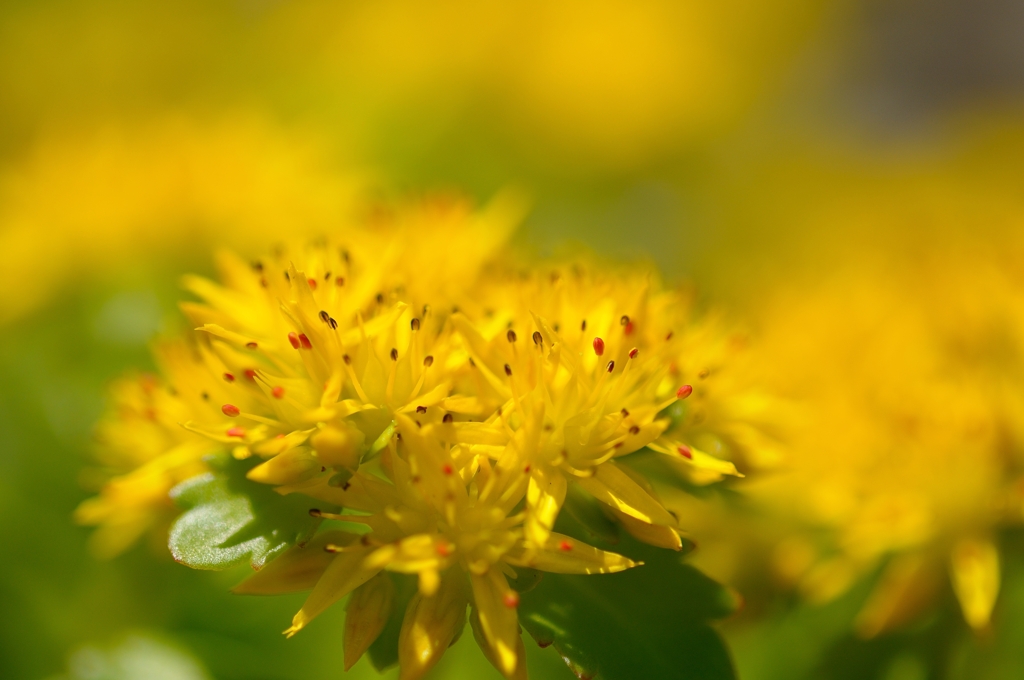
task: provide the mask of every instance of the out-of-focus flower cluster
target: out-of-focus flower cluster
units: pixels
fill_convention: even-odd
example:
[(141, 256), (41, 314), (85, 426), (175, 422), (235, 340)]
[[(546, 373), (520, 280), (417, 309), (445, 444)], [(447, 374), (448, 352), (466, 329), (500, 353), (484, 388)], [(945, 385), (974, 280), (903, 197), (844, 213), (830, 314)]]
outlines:
[(101, 460), (114, 475), (97, 496), (81, 505), (78, 520), (101, 526), (93, 538), (100, 553), (114, 554), (174, 510), (167, 497), (173, 486), (206, 472), (206, 457), (217, 453), (253, 463), (246, 476), (285, 495), (303, 495), (314, 518), (362, 526), (358, 531), (332, 529), (288, 550), (236, 589), (244, 594), (313, 590), (286, 633), (294, 635), (331, 604), (350, 593), (345, 642), (346, 667), (353, 665), (380, 633), (397, 598), (389, 572), (417, 575), (419, 590), (406, 607), (398, 651), (404, 679), (422, 676), (461, 631), (469, 603), (475, 635), (492, 663), (507, 677), (523, 677), (525, 668), (516, 611), (520, 597), (507, 581), (521, 569), (584, 574), (616, 572), (635, 566), (634, 561), (554, 531), (556, 520), (572, 488), (591, 496), (628, 532), (646, 544), (679, 550), (679, 520), (658, 501), (650, 482), (624, 462), (631, 453), (649, 447), (690, 483), (704, 484), (738, 472), (727, 458), (756, 442), (756, 409), (730, 397), (738, 388), (724, 380), (718, 393), (700, 390), (727, 361), (731, 342), (715, 321), (694, 322), (687, 295), (662, 286), (653, 272), (643, 267), (585, 261), (539, 264), (519, 259), (504, 246), (517, 212), (512, 202), (500, 200), (479, 214), (458, 202), (436, 200), (371, 216), (368, 223), (331, 238), (282, 247), (251, 263), (224, 252), (218, 259), (221, 283), (189, 276), (184, 284), (200, 301), (181, 304), (197, 335), (161, 346), (162, 379), (146, 377), (118, 384), (114, 407), (101, 429)]
[[(749, 349), (758, 375), (791, 410), (780, 424), (786, 445), (775, 465), (743, 481), (743, 513), (705, 508), (706, 530), (722, 540), (710, 540), (704, 564), (726, 582), (751, 582), (748, 566), (754, 553), (772, 565), (776, 578), (819, 604), (841, 595), (861, 579), (880, 573), (856, 621), (857, 632), (866, 638), (901, 627), (925, 612), (943, 590), (946, 573), (967, 623), (977, 630), (989, 626), (1000, 588), (999, 530), (1024, 519), (1024, 281), (1021, 277), (1020, 201), (997, 171), (1007, 152), (978, 141), (940, 173), (925, 174), (910, 162), (860, 174), (842, 166), (844, 197), (821, 198), (825, 191), (841, 191), (801, 162), (777, 181), (820, 183), (824, 191), (784, 215), (814, 225), (833, 225), (824, 235), (805, 234), (797, 259), (813, 251), (830, 269), (805, 266), (760, 296), (754, 312), (757, 340)], [(1019, 135), (1001, 136), (1000, 143), (1019, 148)], [(684, 498), (678, 507), (702, 512)], [(984, 232), (969, 230), (983, 216)]]
[(282, 130), (257, 117), (232, 115), (213, 122), (171, 116), (145, 124), (108, 126), (90, 135), (55, 135), (38, 144), (24, 162), (0, 171), (0, 322), (6, 322), (35, 308), (71, 282), (100, 278), (126, 259), (150, 262), (156, 254), (182, 257), (198, 244), (246, 243), (255, 252), (269, 246), (283, 230), (294, 235), (320, 233), (350, 216), (363, 181), (354, 175), (337, 171), (311, 137)]

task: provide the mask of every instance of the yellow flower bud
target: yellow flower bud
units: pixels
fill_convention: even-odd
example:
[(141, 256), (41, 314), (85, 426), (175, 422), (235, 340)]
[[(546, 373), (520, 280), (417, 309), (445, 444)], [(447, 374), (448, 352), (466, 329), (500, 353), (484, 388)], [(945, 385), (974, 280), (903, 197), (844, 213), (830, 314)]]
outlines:
[(278, 485), (291, 484), (306, 480), (315, 476), (322, 466), (307, 447), (296, 447), (272, 458), (250, 470), (246, 476), (251, 480), (262, 483)]
[(358, 465), (363, 443), (365, 438), (362, 432), (355, 428), (347, 425), (331, 423), (323, 428), (311, 438), (311, 443), (315, 450), (318, 458), (323, 465), (331, 467), (342, 467), (354, 470)]

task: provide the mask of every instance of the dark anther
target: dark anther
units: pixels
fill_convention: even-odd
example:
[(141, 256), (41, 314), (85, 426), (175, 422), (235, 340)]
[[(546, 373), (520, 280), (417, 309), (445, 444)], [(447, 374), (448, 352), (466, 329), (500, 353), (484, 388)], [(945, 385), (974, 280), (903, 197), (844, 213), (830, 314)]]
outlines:
[(511, 376), (512, 374), (512, 370), (509, 364), (505, 364), (504, 367), (505, 372), (507, 376)]
[(376, 296), (376, 300), (377, 304), (383, 304), (385, 299), (383, 293), (378, 293)]
[(586, 321), (585, 318), (582, 322), (581, 327), (581, 331), (585, 331), (586, 329)]
[(416, 408), (416, 412), (419, 413), (426, 413), (428, 409), (427, 408), (426, 406), (418, 405)]
[(398, 351), (396, 348), (392, 348), (390, 352), (390, 356), (392, 360), (393, 361), (397, 361), (398, 357)]
[(328, 322), (332, 329), (337, 329), (338, 325), (337, 321), (333, 318), (329, 318)]
[(629, 316), (625, 315), (623, 315), (620, 319), (620, 325), (625, 326), (629, 324), (630, 320)]
[(264, 268), (262, 263), (258, 261), (256, 261), (252, 263), (252, 265), (253, 269), (258, 272), (262, 272)]
[(515, 343), (517, 339), (517, 336), (514, 330), (509, 329), (506, 335), (507, 339), (510, 343)]
[(442, 421), (444, 423), (452, 423), (453, 421), (453, 415), (450, 413), (446, 413), (443, 418)]
[(609, 361), (607, 367), (607, 371), (608, 373), (612, 373), (614, 369), (615, 365), (615, 361)]
[(419, 331), (421, 326), (420, 318), (413, 318), (410, 323), (411, 330), (415, 331)]
[(350, 365), (351, 361), (350, 357), (348, 354), (344, 354), (342, 358), (343, 358), (343, 360), (346, 365)]
[(320, 318), (322, 322), (327, 323), (329, 322), (330, 316), (326, 311), (322, 310), (319, 313), (319, 318)]
[(543, 341), (543, 336), (539, 331), (535, 331), (532, 335), (533, 342), (537, 345), (542, 347)]
[(630, 434), (634, 435), (639, 434), (640, 430), (639, 426), (634, 425), (629, 429)]
[(432, 364), (434, 360), (432, 355), (429, 355), (424, 358), (423, 363), (425, 367), (430, 367)]

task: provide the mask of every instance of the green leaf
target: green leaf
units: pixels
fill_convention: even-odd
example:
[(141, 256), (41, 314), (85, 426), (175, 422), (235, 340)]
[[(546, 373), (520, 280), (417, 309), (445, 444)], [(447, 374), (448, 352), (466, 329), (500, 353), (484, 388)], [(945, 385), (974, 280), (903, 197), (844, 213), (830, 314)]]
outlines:
[(645, 546), (624, 535), (613, 549), (646, 564), (615, 575), (569, 575), (545, 574), (535, 587), (521, 594), (520, 622), (542, 647), (551, 643), (578, 677), (606, 680), (634, 680), (638, 678), (671, 678), (679, 680), (730, 680), (736, 677), (730, 655), (718, 634), (707, 622), (733, 613), (739, 604), (739, 597), (684, 562), (680, 553)]
[(292, 545), (309, 541), (321, 520), (310, 516), (311, 500), (300, 495), (281, 496), (269, 486), (250, 481), (244, 476), (253, 463), (231, 460), (221, 463), (221, 471), (209, 473), (187, 480), (173, 489), (171, 495), (177, 504), (186, 510), (174, 523), (170, 532), (168, 545), (175, 560), (195, 569), (222, 570), (248, 561), (253, 569), (258, 570), (270, 559)]

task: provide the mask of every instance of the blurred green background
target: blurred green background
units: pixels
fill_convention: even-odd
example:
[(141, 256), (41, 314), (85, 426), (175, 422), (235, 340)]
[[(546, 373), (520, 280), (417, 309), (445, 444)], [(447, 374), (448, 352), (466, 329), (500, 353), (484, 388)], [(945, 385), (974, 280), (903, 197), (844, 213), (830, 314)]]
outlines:
[[(347, 220), (361, 196), (459, 190), (482, 202), (507, 185), (526, 189), (533, 209), (515, 238), (519, 245), (545, 254), (576, 243), (598, 252), (654, 259), (672, 280), (694, 280), (704, 298), (743, 316), (777, 280), (812, 281), (862, 248), (914, 251), (943, 229), (991, 238), (1022, 229), (1024, 10), (1009, 0), (880, 1), (756, 0), (745, 2), (331, 2), (247, 0), (158, 4), (115, 0), (11, 0), (0, 5), (0, 417), (5, 438), (0, 458), (0, 678), (219, 678), (312, 679), (341, 677), (340, 607), (291, 641), (279, 635), (303, 596), (248, 600), (227, 594), (243, 572), (199, 573), (172, 563), (162, 545), (138, 547), (111, 562), (96, 561), (86, 550), (87, 529), (71, 524), (71, 511), (88, 493), (80, 476), (109, 381), (128, 368), (152, 369), (147, 344), (156, 333), (179, 329), (177, 278), (185, 271), (210, 272), (210, 249), (224, 244), (252, 254), (285, 236), (322, 232)], [(981, 636), (966, 629), (948, 592), (935, 612), (900, 634), (859, 642), (848, 630), (869, 589), (867, 581), (820, 608), (780, 595), (724, 626), (742, 678), (1010, 679), (1024, 676), (1024, 534), (1006, 530), (999, 626)], [(431, 678), (498, 677), (474, 645), (463, 641), (447, 654)], [(532, 677), (570, 677), (555, 652), (529, 645)], [(351, 677), (376, 677), (364, 660)]]

